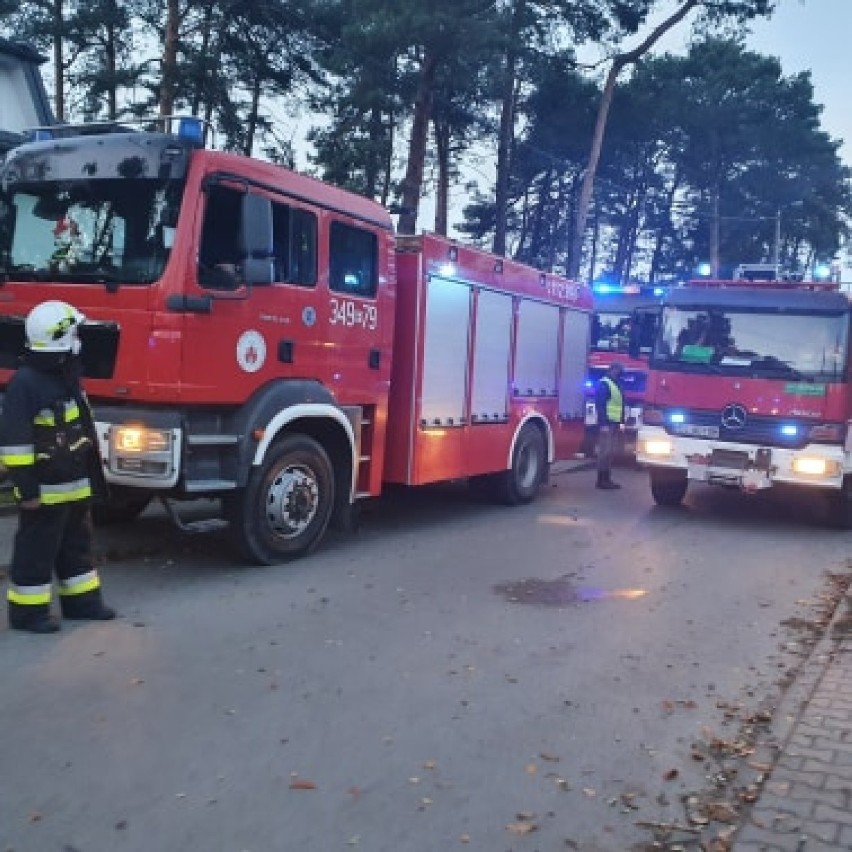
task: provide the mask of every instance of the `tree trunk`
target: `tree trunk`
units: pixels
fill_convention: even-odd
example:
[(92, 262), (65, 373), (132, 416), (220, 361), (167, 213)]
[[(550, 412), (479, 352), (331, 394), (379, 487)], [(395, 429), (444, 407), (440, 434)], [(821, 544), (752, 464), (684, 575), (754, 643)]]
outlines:
[(118, 117), (116, 76), (117, 72), (116, 43), (116, 37), (115, 24), (117, 11), (115, 2), (110, 2), (110, 9), (109, 18), (106, 25), (105, 64), (107, 73), (108, 87), (107, 91), (108, 109), (108, 117), (109, 121), (115, 121)]
[(440, 122), (433, 122), (433, 131), (435, 135), (437, 158), (438, 174), (434, 230), (438, 235), (447, 236), (448, 228), (449, 189), (450, 183), (450, 154), (451, 134), (447, 125)]
[(590, 204), (608, 116), (618, 75), (624, 68), (640, 59), (656, 42), (659, 38), (683, 19), (701, 0), (683, 0), (682, 5), (668, 18), (658, 25), (646, 39), (635, 49), (615, 56), (607, 76), (598, 111), (587, 168), (584, 177), (579, 200), (571, 252), (569, 270), (570, 276), (576, 278), (579, 274), (587, 217)]
[(64, 23), (63, 0), (54, 0), (52, 9), (53, 27), (52, 46), (54, 78), (54, 108), (56, 121), (60, 123), (65, 122), (66, 116), (64, 89), (64, 63), (63, 40)]
[(247, 127), (243, 153), (247, 156), (252, 156), (253, 143), (257, 128), (259, 112), (259, 104), (261, 92), (261, 79), (258, 73), (253, 82), (250, 111), (247, 117)]
[(425, 155), (434, 93), (434, 84), (437, 67), (437, 60), (431, 53), (427, 53), (423, 59), (417, 93), (415, 98), (411, 137), (409, 142), (406, 172), (402, 182), (401, 201), (402, 212), (399, 217), (398, 230), (400, 234), (416, 234), (416, 225), (423, 180)]
[(516, 69), (517, 59), (514, 49), (510, 47), (505, 58), (506, 64), (504, 76), (500, 120), (496, 170), (495, 201), (495, 231), (492, 249), (494, 254), (506, 256), (506, 241), (511, 160), (514, 137), (516, 98)]
[(167, 0), (166, 7), (167, 16), (165, 26), (162, 62), (160, 92), (159, 115), (165, 117), (173, 114), (174, 108), (175, 83), (177, 74), (178, 31), (179, 23), (179, 0)]

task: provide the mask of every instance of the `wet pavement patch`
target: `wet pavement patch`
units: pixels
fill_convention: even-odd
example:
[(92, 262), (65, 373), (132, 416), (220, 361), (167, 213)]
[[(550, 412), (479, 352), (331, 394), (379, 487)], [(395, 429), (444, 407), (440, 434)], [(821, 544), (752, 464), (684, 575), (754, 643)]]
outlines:
[(512, 582), (497, 584), (492, 588), (509, 603), (516, 603), (558, 607), (568, 605), (615, 599), (630, 600), (643, 597), (648, 594), (646, 589), (604, 589), (599, 587), (577, 585), (568, 575), (552, 580), (529, 578)]

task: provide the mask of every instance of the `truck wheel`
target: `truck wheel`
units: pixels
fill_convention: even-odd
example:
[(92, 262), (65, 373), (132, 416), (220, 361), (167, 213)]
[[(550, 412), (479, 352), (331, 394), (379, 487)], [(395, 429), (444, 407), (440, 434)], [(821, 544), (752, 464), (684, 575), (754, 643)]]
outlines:
[(516, 442), (513, 454), (511, 468), (495, 476), (495, 492), (498, 499), (508, 505), (517, 505), (531, 502), (545, 478), (547, 465), (545, 442), (541, 431), (535, 426), (528, 424), (521, 431)]
[(137, 489), (125, 488), (118, 486), (111, 486), (108, 500), (104, 502), (95, 502), (92, 506), (92, 521), (99, 526), (104, 526), (131, 522), (142, 513), (152, 500), (151, 495)]
[(304, 435), (288, 435), (270, 447), (262, 464), (252, 470), (246, 487), (226, 501), (225, 509), (231, 537), (242, 556), (248, 560), (267, 565), (275, 564), (307, 554), (319, 543), (329, 523), (334, 501), (334, 480), (331, 463), (323, 447), (313, 439)]
[(687, 491), (688, 481), (686, 473), (681, 471), (673, 471), (653, 468), (650, 472), (650, 480), (652, 496), (657, 504), (663, 506), (676, 506), (680, 505)]

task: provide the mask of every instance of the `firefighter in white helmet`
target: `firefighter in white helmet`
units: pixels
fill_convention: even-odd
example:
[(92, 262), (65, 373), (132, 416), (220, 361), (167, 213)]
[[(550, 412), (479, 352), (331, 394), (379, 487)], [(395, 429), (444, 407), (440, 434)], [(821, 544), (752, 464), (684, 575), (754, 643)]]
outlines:
[(0, 421), (0, 461), (7, 468), (19, 506), (19, 520), (9, 572), (10, 583), (7, 595), (10, 627), (37, 633), (53, 633), (61, 624), (50, 612), (52, 581), (56, 577), (61, 614), (65, 619), (106, 620), (115, 618), (115, 611), (103, 603), (99, 577), (92, 560), (92, 528), (90, 506), (93, 491), (103, 480), (91, 412), (80, 382), (78, 326), (85, 320), (82, 314), (66, 302), (51, 300), (35, 306), (25, 320), (26, 347), (21, 364), (6, 389)]

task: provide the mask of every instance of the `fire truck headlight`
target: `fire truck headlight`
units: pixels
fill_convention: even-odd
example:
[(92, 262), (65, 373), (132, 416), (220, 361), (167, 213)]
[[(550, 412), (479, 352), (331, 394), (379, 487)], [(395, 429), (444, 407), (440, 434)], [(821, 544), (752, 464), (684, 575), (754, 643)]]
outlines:
[(111, 428), (109, 436), (109, 469), (115, 473), (137, 477), (168, 477), (174, 470), (173, 450), (175, 438), (170, 430), (152, 429), (136, 424), (125, 424)]
[(793, 459), (792, 468), (796, 473), (813, 476), (831, 476), (836, 475), (839, 471), (838, 463), (818, 456), (800, 456)]
[(149, 429), (143, 426), (128, 425), (116, 427), (111, 433), (111, 442), (115, 452), (130, 454), (152, 452), (164, 452), (170, 449), (170, 432), (163, 430), (157, 430)]
[(643, 442), (643, 446), (645, 454), (651, 456), (668, 456), (672, 454), (672, 442), (666, 439), (648, 439)]

